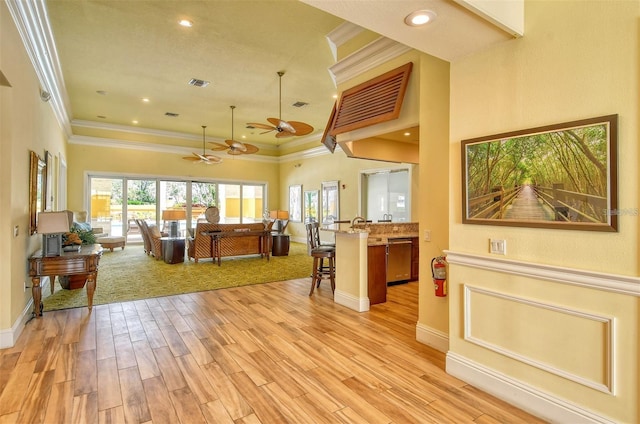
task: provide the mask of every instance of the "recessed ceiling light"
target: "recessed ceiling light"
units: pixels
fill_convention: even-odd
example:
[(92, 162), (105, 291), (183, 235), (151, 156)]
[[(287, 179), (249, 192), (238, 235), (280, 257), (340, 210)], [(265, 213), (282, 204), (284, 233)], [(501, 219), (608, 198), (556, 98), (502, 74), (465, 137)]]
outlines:
[(141, 98), (141, 101), (145, 103), (151, 102), (150, 101), (150, 99), (145, 97), (146, 98)]
[(436, 13), (430, 10), (420, 10), (412, 13), (406, 16), (404, 21), (407, 25), (412, 26), (421, 26), (433, 21), (437, 17)]
[(337, 99), (338, 97), (338, 95), (337, 94), (333, 94), (332, 98)]
[(137, 120), (133, 120), (132, 122), (134, 125), (139, 123), (138, 122)]
[(185, 19), (183, 19), (179, 21), (179, 25), (180, 25), (184, 27), (191, 27), (193, 26), (193, 22), (191, 20)]
[(409, 136), (412, 134), (410, 132), (406, 132), (405, 131), (404, 136)]

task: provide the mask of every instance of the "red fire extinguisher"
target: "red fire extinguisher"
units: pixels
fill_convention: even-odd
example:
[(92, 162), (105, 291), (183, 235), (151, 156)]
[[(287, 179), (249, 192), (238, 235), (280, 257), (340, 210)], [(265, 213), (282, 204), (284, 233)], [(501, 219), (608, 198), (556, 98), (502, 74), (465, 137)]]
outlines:
[(440, 256), (432, 259), (431, 263), (432, 271), (433, 282), (434, 282), (435, 295), (439, 297), (446, 297), (447, 293), (446, 268), (446, 261), (444, 256)]

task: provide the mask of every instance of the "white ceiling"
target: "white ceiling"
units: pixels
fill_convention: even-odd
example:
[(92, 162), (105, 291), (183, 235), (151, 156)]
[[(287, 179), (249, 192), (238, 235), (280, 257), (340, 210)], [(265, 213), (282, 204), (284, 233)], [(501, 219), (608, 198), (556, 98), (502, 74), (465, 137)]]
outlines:
[[(129, 128), (155, 135), (165, 132), (188, 134), (184, 145), (193, 145), (202, 133), (201, 125), (207, 125), (207, 136), (222, 140), (231, 137), (231, 105), (235, 105), (234, 137), (264, 147), (274, 146), (296, 138), (276, 139), (273, 132), (268, 134), (245, 128), (248, 122), (267, 123), (266, 118), (279, 116), (278, 71), (286, 71), (282, 81), (282, 119), (307, 122), (316, 129), (311, 138), (321, 136), (335, 100), (336, 88), (328, 69), (336, 63), (326, 36), (346, 19), (412, 47), (447, 60), (453, 60), (494, 43), (511, 39), (509, 34), (450, 1), (384, 0), (333, 1), (321, 0), (268, 0), (142, 1), (45, 0), (64, 80), (70, 118), (85, 128)], [(425, 7), (437, 10), (438, 17), (430, 29), (409, 28), (402, 21), (408, 12)], [(197, 88), (187, 84), (192, 77), (212, 82), (207, 88)], [(195, 22), (192, 28), (179, 27), (178, 21), (185, 18)], [(296, 101), (308, 102), (307, 106), (296, 108), (291, 105)], [(165, 117), (166, 111), (179, 114), (177, 118)], [(144, 97), (150, 98), (149, 104), (141, 102)]]

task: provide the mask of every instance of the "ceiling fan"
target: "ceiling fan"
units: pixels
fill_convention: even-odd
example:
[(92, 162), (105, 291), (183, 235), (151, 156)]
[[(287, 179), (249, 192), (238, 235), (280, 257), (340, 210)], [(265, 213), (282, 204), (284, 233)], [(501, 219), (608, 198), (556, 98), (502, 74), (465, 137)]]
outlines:
[(260, 134), (264, 134), (273, 131), (277, 131), (276, 137), (281, 138), (295, 136), (301, 136), (309, 134), (313, 131), (313, 127), (310, 125), (302, 122), (294, 121), (284, 121), (281, 116), (282, 94), (282, 77), (285, 72), (283, 71), (278, 71), (277, 74), (279, 77), (279, 118), (266, 118), (273, 125), (269, 125), (260, 123), (248, 123), (247, 125), (257, 128), (268, 130)]
[(233, 120), (235, 106), (230, 106), (231, 110), (231, 139), (225, 140), (226, 145), (221, 143), (213, 142), (208, 142), (213, 146), (210, 150), (219, 151), (227, 150), (227, 153), (231, 155), (252, 154), (258, 152), (259, 150), (256, 146), (246, 143), (239, 142), (234, 140), (234, 133), (233, 128), (234, 118)]
[(214, 164), (218, 164), (222, 162), (222, 160), (219, 156), (206, 154), (205, 147), (205, 132), (206, 126), (202, 125), (203, 133), (203, 150), (202, 154), (197, 153), (193, 152), (193, 156), (183, 157), (183, 159), (191, 161), (195, 163), (203, 163), (209, 165)]

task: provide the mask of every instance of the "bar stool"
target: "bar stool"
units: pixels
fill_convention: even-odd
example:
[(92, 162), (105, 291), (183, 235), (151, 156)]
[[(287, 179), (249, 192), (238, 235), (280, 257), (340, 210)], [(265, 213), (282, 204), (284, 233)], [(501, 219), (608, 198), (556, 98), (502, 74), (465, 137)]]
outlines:
[[(313, 294), (315, 288), (320, 286), (320, 282), (324, 279), (329, 279), (331, 284), (332, 294), (335, 290), (335, 248), (327, 247), (318, 247), (312, 250), (311, 255), (313, 258), (313, 272), (309, 296)], [(328, 265), (324, 265), (324, 259), (328, 259)]]
[[(319, 287), (320, 283), (323, 279), (329, 279), (331, 283), (332, 291), (335, 291), (335, 245), (324, 245), (320, 244), (319, 235), (319, 224), (316, 222), (312, 222), (305, 225), (307, 233), (307, 242), (309, 255), (313, 257), (313, 271), (311, 277), (311, 288), (309, 296), (313, 294), (315, 287)], [(326, 258), (329, 265), (325, 265), (324, 261)]]

